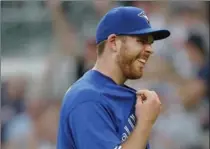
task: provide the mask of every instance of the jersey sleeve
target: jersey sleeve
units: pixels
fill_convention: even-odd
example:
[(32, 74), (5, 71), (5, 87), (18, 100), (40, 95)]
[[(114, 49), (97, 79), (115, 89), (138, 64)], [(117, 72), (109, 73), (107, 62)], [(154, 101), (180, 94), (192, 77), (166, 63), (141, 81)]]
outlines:
[(71, 113), (70, 111), (68, 122), (69, 120), (69, 125), (72, 132), (72, 136), (75, 143), (77, 149), (120, 149), (120, 142), (121, 142), (117, 135), (115, 125), (112, 119), (107, 111), (105, 107), (104, 108), (101, 104), (94, 102), (85, 102), (77, 106)]

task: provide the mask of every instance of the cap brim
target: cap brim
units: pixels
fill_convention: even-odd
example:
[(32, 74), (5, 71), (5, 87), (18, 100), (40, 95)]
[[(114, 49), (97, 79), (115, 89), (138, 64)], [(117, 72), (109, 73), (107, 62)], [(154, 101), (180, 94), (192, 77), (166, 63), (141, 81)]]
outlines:
[(170, 32), (169, 31), (164, 29), (160, 30), (156, 30), (151, 28), (147, 29), (146, 29), (138, 31), (127, 33), (130, 35), (147, 35), (148, 34), (153, 36), (154, 40), (159, 40), (164, 39), (170, 36)]

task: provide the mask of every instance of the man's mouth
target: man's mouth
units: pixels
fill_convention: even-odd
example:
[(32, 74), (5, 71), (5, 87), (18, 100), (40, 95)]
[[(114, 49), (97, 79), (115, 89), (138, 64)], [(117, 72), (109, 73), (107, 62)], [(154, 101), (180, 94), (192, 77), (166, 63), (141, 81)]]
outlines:
[(148, 60), (151, 54), (151, 52), (145, 52), (145, 54), (142, 54), (138, 59), (138, 61), (144, 64), (146, 64), (146, 63)]
[(142, 55), (139, 59), (138, 57), (138, 61), (145, 65), (148, 60), (150, 55)]
[(139, 62), (143, 64), (146, 64), (146, 60), (141, 58), (142, 59), (138, 59)]

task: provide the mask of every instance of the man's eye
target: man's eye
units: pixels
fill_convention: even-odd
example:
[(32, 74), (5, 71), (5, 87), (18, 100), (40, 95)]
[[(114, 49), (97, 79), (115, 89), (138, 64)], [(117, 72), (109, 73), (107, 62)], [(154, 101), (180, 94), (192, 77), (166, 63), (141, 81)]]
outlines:
[(137, 42), (142, 44), (146, 44), (148, 42), (144, 40), (137, 39)]
[(137, 39), (137, 42), (144, 43), (144, 41), (139, 39)]
[(138, 42), (142, 44), (153, 44), (153, 41), (150, 41), (137, 39), (137, 43)]

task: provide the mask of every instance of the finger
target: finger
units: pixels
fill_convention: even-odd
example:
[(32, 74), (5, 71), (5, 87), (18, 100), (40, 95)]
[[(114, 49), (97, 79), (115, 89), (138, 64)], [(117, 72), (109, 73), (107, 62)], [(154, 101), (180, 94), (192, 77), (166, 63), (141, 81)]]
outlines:
[(160, 102), (158, 94), (154, 91), (151, 91), (151, 92), (153, 95), (154, 99), (156, 99), (161, 105), (161, 102)]
[(137, 103), (139, 100), (142, 104), (146, 99), (146, 98), (142, 93), (141, 95), (137, 95), (136, 97), (137, 99)]
[(145, 101), (147, 99), (145, 95), (143, 94), (138, 94), (140, 95), (136, 95), (136, 97), (138, 100)]
[(146, 98), (151, 97), (152, 94), (151, 93), (149, 90), (140, 90), (135, 94), (142, 96), (142, 97), (145, 96)]
[(153, 97), (158, 99), (159, 98), (156, 92), (155, 91), (151, 91), (151, 93), (153, 96)]
[(143, 101), (141, 97), (137, 97), (136, 95), (137, 99), (136, 102), (136, 106), (141, 105), (142, 105), (144, 101)]
[(136, 104), (136, 108), (138, 105), (142, 105), (143, 103), (143, 101), (141, 100), (137, 100)]
[(143, 99), (141, 95), (136, 95), (137, 102), (140, 100), (142, 103)]
[(157, 93), (154, 91), (149, 91), (156, 96), (157, 97), (158, 97)]
[(139, 90), (135, 93), (137, 94), (141, 94), (145, 92), (149, 92), (149, 90), (147, 89), (142, 89), (140, 90)]

